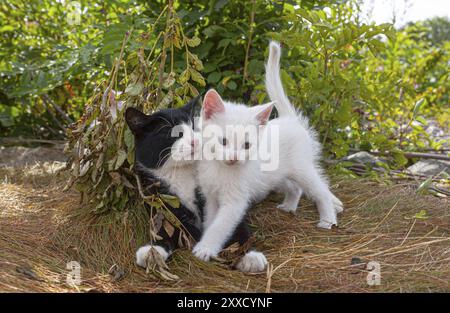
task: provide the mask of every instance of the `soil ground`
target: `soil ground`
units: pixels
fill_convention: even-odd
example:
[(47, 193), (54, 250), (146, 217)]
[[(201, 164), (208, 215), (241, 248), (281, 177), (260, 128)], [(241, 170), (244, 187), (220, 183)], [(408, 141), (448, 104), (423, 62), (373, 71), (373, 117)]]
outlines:
[[(450, 292), (450, 203), (448, 198), (440, 198), (430, 195), (418, 195), (409, 184), (385, 184), (366, 179), (332, 178), (332, 189), (345, 205), (345, 210), (340, 217), (340, 227), (328, 231), (317, 229), (318, 214), (310, 200), (302, 199), (296, 214), (288, 214), (275, 208), (282, 199), (280, 195), (273, 195), (251, 210), (251, 223), (256, 235), (256, 247), (267, 255), (270, 265), (267, 272), (256, 274), (243, 274), (216, 262), (206, 263), (195, 259), (187, 249), (176, 252), (168, 263), (170, 272), (178, 276), (179, 280), (165, 281), (146, 272), (133, 264), (137, 244), (131, 239), (122, 251), (129, 262), (115, 265), (120, 274), (114, 277), (108, 273), (108, 268), (114, 266), (115, 249), (103, 250), (83, 245), (95, 236), (87, 227), (74, 227), (73, 217), (80, 205), (78, 192), (63, 190), (68, 175), (59, 169), (64, 165), (57, 162), (40, 162), (32, 166), (0, 168), (0, 291), (5, 292), (176, 292), (186, 291), (205, 292)], [(81, 285), (74, 287), (66, 283), (67, 274), (66, 263), (73, 260), (81, 264)], [(379, 265), (381, 284), (372, 286), (366, 281), (370, 270)]]

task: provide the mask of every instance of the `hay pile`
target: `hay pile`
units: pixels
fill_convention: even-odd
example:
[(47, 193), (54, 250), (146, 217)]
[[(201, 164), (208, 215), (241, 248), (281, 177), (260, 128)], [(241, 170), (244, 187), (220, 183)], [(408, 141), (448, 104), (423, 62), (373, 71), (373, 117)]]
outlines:
[[(326, 292), (357, 292), (376, 291), (399, 292), (424, 291), (450, 291), (450, 204), (448, 199), (416, 194), (409, 185), (383, 185), (369, 180), (334, 178), (333, 190), (345, 203), (346, 210), (341, 217), (340, 228), (329, 231), (317, 229), (318, 213), (310, 201), (302, 200), (297, 215), (288, 214), (275, 209), (281, 198), (275, 194), (252, 211), (251, 220), (257, 239), (256, 247), (265, 252), (271, 264), (266, 274), (245, 274), (230, 270), (223, 264), (202, 262), (194, 258), (189, 251), (178, 251), (168, 263), (172, 272), (181, 278), (176, 281), (165, 281), (149, 275), (133, 264), (135, 251), (138, 245), (133, 235), (138, 231), (130, 228), (134, 215), (115, 220), (111, 216), (94, 218), (79, 214), (79, 194), (74, 191), (62, 192), (63, 187), (68, 177), (55, 163), (44, 163), (20, 169), (0, 168), (0, 291), (55, 292), (91, 291), (104, 292), (128, 291), (136, 292), (198, 291), (213, 292), (217, 291)], [(73, 260), (81, 263), (82, 284), (76, 288), (66, 284), (66, 263)], [(381, 266), (381, 286), (368, 286), (366, 279), (367, 275), (366, 264), (371, 261), (379, 262)]]

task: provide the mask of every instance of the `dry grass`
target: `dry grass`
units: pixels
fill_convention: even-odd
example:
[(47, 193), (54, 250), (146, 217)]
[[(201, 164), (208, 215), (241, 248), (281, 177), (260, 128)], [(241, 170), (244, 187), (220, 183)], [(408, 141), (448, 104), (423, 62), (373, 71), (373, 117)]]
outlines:
[[(196, 260), (188, 251), (178, 251), (169, 262), (170, 270), (181, 278), (177, 281), (164, 281), (148, 275), (133, 264), (134, 252), (141, 241), (134, 233), (140, 233), (131, 227), (133, 219), (140, 219), (139, 212), (130, 211), (126, 218), (104, 217), (96, 219), (80, 214), (78, 194), (74, 191), (62, 192), (66, 178), (64, 173), (55, 174), (56, 167), (46, 164), (20, 170), (9, 168), (0, 169), (0, 291), (53, 292), (89, 291), (108, 292), (126, 291), (135, 292), (166, 292), (170, 291), (219, 292), (265, 291), (278, 292), (437, 292), (450, 291), (450, 205), (448, 199), (416, 194), (408, 185), (385, 185), (362, 179), (334, 179), (333, 189), (345, 204), (346, 209), (340, 219), (340, 228), (328, 231), (315, 228), (319, 216), (310, 201), (302, 200), (297, 215), (288, 214), (275, 209), (281, 197), (273, 195), (253, 211), (251, 218), (257, 237), (257, 248), (266, 253), (271, 264), (267, 273), (249, 275), (230, 270), (224, 265)], [(73, 259), (82, 264), (82, 284), (76, 289), (66, 284), (66, 263)], [(380, 286), (369, 286), (366, 281), (366, 264), (370, 261), (380, 262), (382, 279)], [(115, 280), (107, 271), (114, 264), (125, 271), (122, 279)], [(426, 210), (428, 218), (420, 219), (412, 217), (421, 210)], [(358, 260), (362, 263), (351, 265), (352, 260)]]

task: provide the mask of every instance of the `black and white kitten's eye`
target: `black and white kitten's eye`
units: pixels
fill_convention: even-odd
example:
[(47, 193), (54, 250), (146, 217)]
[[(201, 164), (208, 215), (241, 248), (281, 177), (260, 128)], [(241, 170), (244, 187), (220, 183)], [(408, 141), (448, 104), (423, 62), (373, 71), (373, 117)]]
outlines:
[(182, 132), (180, 132), (174, 137), (178, 138), (182, 138), (184, 134), (184, 132), (180, 131)]
[(228, 142), (226, 138), (222, 138), (222, 140), (220, 141), (223, 146), (226, 146)]
[(251, 145), (248, 141), (244, 143), (243, 147), (246, 151), (247, 150), (250, 148)]

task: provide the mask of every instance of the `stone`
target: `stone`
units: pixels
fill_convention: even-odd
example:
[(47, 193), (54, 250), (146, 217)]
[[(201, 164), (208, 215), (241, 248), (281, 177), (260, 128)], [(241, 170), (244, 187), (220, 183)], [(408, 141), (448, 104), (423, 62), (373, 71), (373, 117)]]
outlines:
[(428, 159), (426, 160), (421, 160), (407, 168), (407, 172), (408, 172), (414, 175), (433, 176), (440, 174), (442, 171), (450, 175), (450, 162), (441, 160)]
[(370, 164), (374, 165), (378, 162), (380, 162), (380, 159), (365, 151), (362, 151), (348, 156), (343, 159), (345, 161), (350, 161), (356, 163), (366, 164)]

